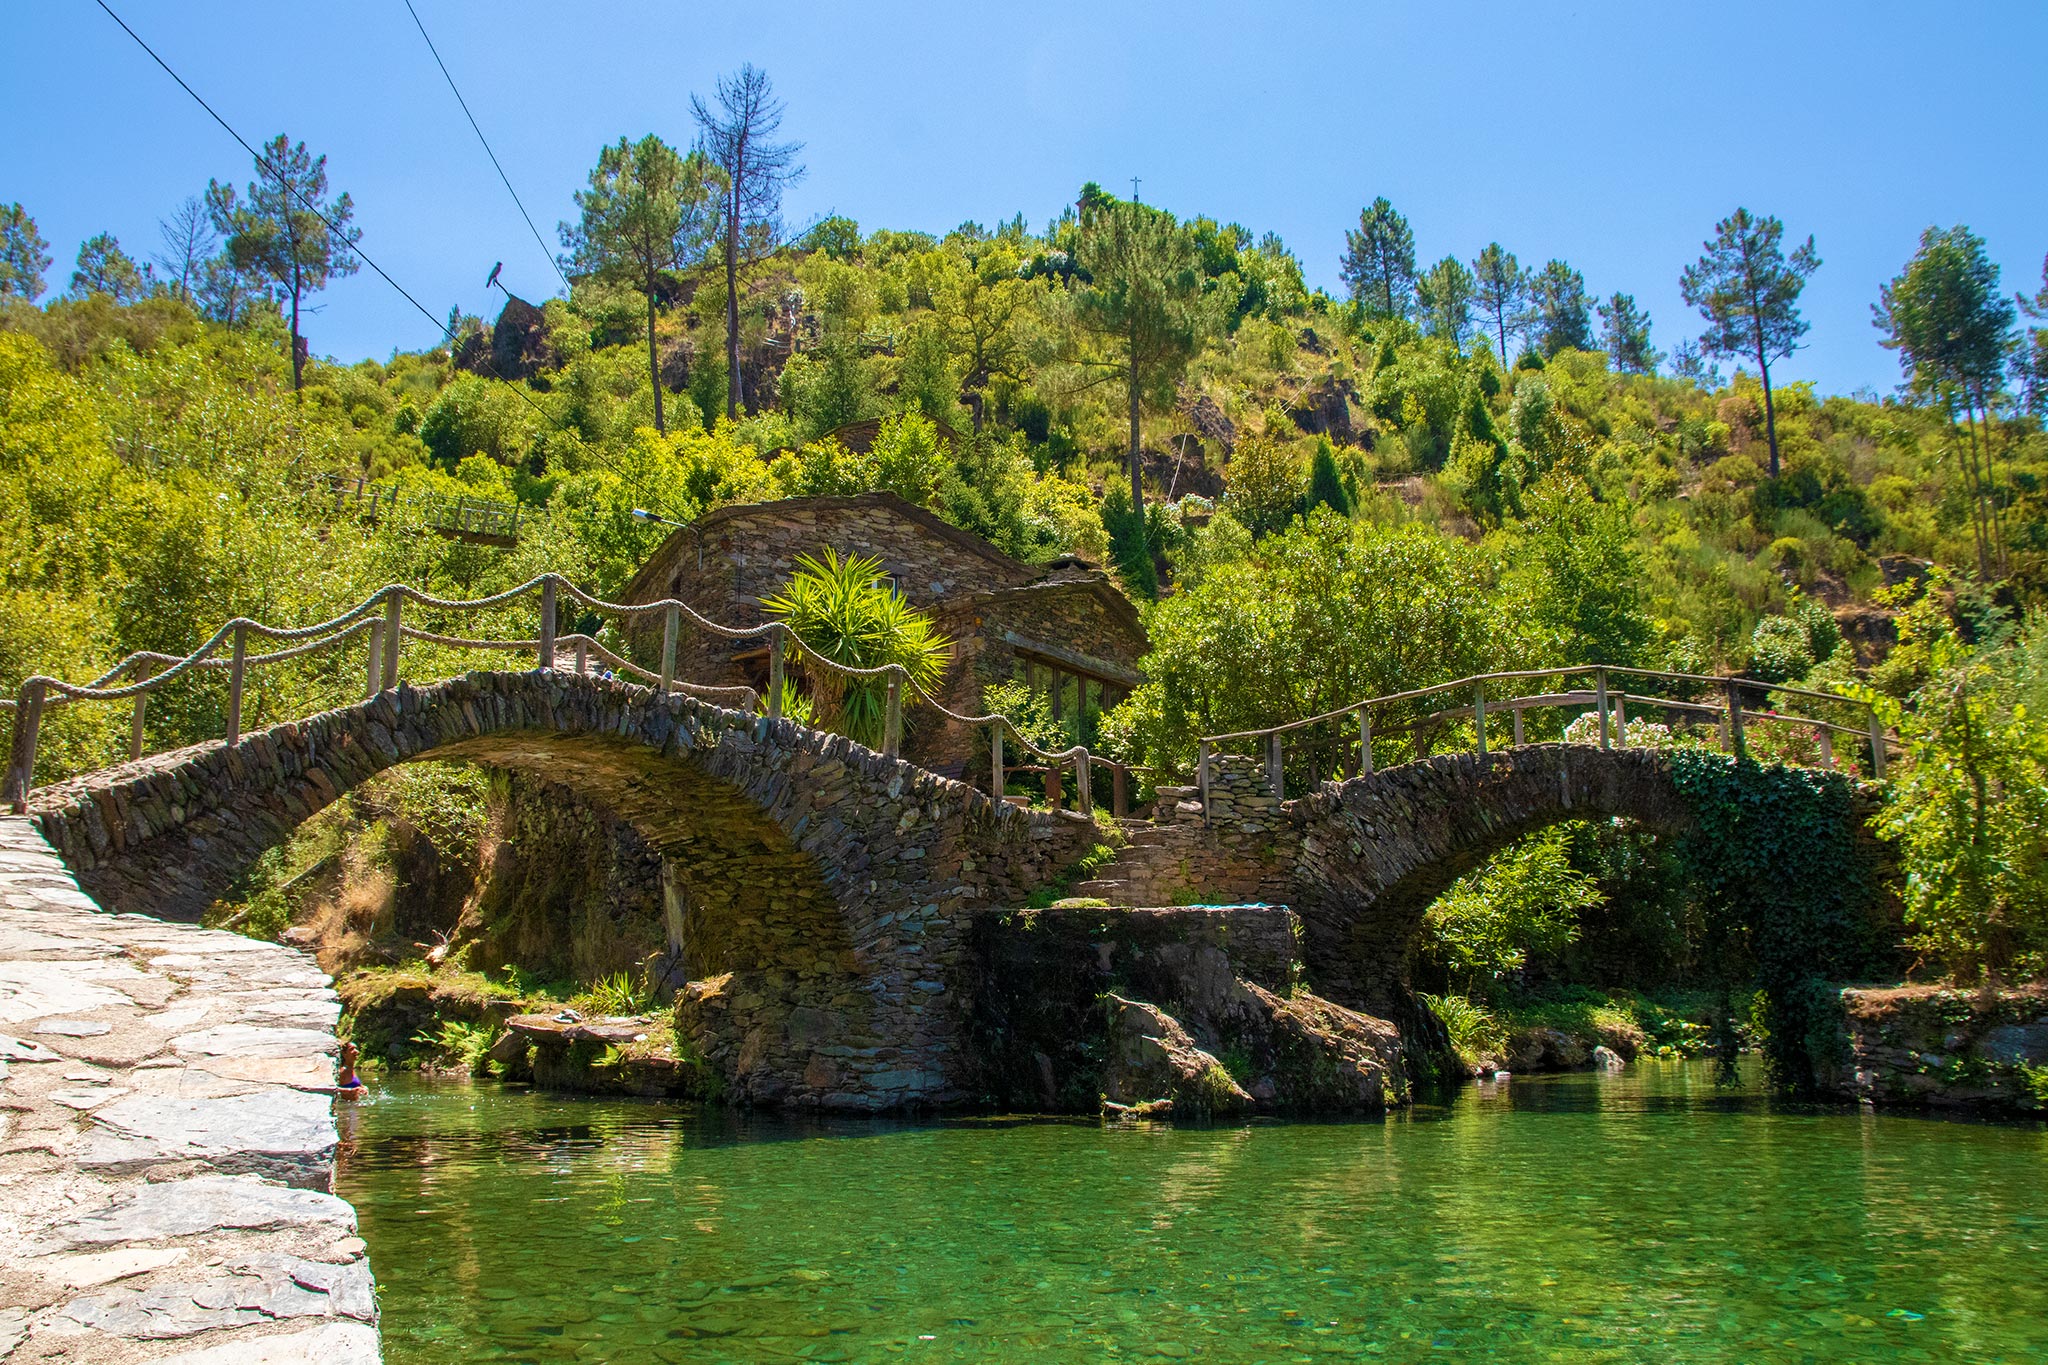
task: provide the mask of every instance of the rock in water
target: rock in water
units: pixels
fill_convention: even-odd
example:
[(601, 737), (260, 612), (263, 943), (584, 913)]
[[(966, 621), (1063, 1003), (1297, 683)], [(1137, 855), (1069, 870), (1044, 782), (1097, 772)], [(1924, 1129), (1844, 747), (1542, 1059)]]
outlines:
[(1594, 1047), (1591, 1057), (1594, 1068), (1610, 1071), (1621, 1071), (1626, 1064), (1624, 1059), (1615, 1051), (1604, 1045)]

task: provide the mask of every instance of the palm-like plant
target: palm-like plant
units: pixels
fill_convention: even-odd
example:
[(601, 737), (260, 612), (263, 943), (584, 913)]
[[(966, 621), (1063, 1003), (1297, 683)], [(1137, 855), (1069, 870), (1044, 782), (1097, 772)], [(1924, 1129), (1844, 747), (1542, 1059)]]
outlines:
[[(897, 665), (905, 670), (911, 683), (929, 692), (940, 683), (951, 642), (934, 631), (929, 617), (915, 609), (886, 581), (880, 560), (854, 555), (842, 559), (829, 547), (818, 557), (798, 555), (796, 571), (782, 592), (763, 601), (764, 611), (787, 625), (804, 646), (835, 663), (865, 669)], [(792, 647), (790, 656), (806, 675), (815, 723), (872, 747), (881, 747), (886, 713), (886, 677), (853, 678), (808, 662)]]

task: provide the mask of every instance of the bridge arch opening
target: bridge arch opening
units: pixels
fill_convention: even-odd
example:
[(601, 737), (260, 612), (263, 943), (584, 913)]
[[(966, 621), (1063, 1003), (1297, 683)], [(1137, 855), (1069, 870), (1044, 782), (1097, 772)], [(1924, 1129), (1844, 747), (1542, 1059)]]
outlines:
[(1461, 753), (1408, 764), (1348, 782), (1296, 803), (1295, 817), (1305, 833), (1296, 873), (1310, 982), (1333, 999), (1401, 1019), (1413, 1014), (1410, 977), (1425, 912), (1459, 879), (1529, 836), (1571, 820), (1621, 818), (1657, 835), (1681, 832), (1690, 824), (1690, 811), (1656, 750), (1596, 750), (1565, 743), (1527, 746), (1487, 757)]

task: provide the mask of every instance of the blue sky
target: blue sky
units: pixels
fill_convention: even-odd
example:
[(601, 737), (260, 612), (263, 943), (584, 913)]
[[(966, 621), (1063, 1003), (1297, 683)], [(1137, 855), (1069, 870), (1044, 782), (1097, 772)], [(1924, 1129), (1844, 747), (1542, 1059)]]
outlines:
[[(809, 175), (788, 200), (795, 220), (836, 210), (872, 227), (943, 229), (1023, 212), (1038, 227), (1089, 178), (1123, 191), (1137, 174), (1146, 201), (1282, 234), (1317, 283), (1335, 289), (1344, 229), (1381, 193), (1411, 218), (1424, 262), (1499, 240), (1530, 266), (1561, 255), (1600, 293), (1628, 290), (1651, 312), (1662, 349), (1699, 329), (1678, 297), (1677, 276), (1718, 218), (1738, 205), (1783, 217), (1794, 237), (1815, 234), (1824, 264), (1806, 293), (1810, 345), (1775, 373), (1835, 392), (1893, 385), (1897, 368), (1869, 325), (1869, 306), (1929, 223), (1967, 223), (1987, 238), (2011, 289), (2037, 287), (2048, 242), (2048, 79), (2048, 4), (1716, 3), (1165, 5), (920, 6), (463, 3), (413, 0), (550, 245), (600, 145), (623, 134), (690, 138), (689, 95), (746, 60), (767, 68), (790, 108), (785, 132), (805, 142)], [(366, 250), (432, 310), (495, 311), (482, 281), (496, 259), (514, 290), (536, 300), (559, 288), (398, 0), (340, 4), (110, 0), (110, 4), (252, 142), (284, 130), (328, 155), (333, 185), (353, 192)], [(90, 0), (32, 0), (9, 13), (8, 80), (0, 85), (0, 202), (20, 200), (43, 226), (61, 288), (80, 239), (110, 229), (138, 256), (154, 246), (157, 220), (213, 177), (247, 181), (249, 160)], [(432, 342), (433, 328), (368, 271), (330, 289), (308, 327), (315, 351), (351, 360)]]

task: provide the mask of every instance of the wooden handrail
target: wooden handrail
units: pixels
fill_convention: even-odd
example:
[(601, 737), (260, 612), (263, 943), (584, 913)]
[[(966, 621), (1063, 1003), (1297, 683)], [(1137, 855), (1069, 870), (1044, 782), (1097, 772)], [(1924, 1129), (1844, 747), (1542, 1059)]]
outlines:
[[(1234, 740), (1263, 738), (1277, 733), (1281, 734), (1353, 715), (1367, 707), (1387, 705), (1490, 683), (1604, 671), (1676, 681), (1704, 683), (1722, 687), (1731, 685), (1760, 691), (1777, 692), (1866, 708), (1867, 704), (1855, 698), (1735, 676), (1712, 676), (1650, 670), (1614, 665), (1584, 664), (1554, 668), (1500, 671), (1471, 676), (1401, 692), (1368, 698), (1307, 718), (1263, 728), (1200, 736), (1200, 741), (1213, 744)], [(1655, 704), (1665, 699), (1646, 698)]]

